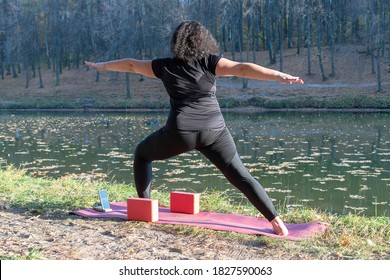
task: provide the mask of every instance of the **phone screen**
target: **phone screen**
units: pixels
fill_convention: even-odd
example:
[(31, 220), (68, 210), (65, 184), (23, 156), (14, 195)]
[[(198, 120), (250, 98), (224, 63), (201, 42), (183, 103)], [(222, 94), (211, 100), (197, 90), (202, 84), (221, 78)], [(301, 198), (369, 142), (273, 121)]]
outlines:
[(105, 190), (100, 190), (99, 192), (100, 202), (101, 200), (101, 205), (103, 209), (110, 209), (110, 205), (107, 194)]

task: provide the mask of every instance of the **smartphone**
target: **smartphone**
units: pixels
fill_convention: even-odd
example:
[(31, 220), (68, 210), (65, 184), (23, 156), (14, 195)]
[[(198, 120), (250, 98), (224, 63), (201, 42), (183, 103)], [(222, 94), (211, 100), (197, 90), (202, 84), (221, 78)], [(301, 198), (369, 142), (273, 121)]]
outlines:
[(104, 190), (99, 190), (99, 194), (101, 205), (103, 209), (110, 209), (110, 204), (108, 198), (107, 192)]
[(102, 205), (94, 207), (95, 210), (103, 212), (108, 212), (113, 210), (110, 208), (110, 204), (108, 198), (107, 192), (104, 190), (99, 190), (99, 196), (101, 204)]

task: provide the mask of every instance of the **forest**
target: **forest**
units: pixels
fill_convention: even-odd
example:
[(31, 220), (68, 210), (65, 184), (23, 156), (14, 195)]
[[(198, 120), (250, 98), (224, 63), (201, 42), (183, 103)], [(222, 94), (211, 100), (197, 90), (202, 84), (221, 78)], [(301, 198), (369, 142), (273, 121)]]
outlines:
[[(303, 48), (307, 48), (307, 74), (311, 73), (311, 61), (315, 55), (319, 62), (323, 81), (335, 74), (334, 59), (334, 49), (340, 45), (354, 45), (371, 58), (372, 73), (377, 74), (379, 90), (383, 72), (390, 72), (390, 1), (386, 0), (0, 0), (0, 81), (8, 75), (25, 79), (25, 88), (29, 87), (31, 78), (39, 77), (39, 87), (44, 87), (45, 82), (42, 77), (42, 69), (49, 69), (55, 73), (56, 86), (60, 83), (60, 79), (63, 69), (80, 68), (84, 60), (109, 60), (129, 56), (141, 59), (150, 59), (169, 55), (169, 39), (173, 30), (180, 21), (189, 19), (199, 21), (206, 25), (217, 39), (220, 45), (221, 52), (228, 52), (236, 60), (248, 60), (256, 62), (254, 53), (258, 51), (267, 51), (271, 65), (277, 63), (279, 69), (283, 72), (283, 50), (294, 49), (298, 55)], [(323, 48), (330, 51), (331, 70), (329, 74), (322, 69)], [(381, 69), (381, 62), (389, 66), (385, 69)], [(99, 72), (95, 78), (99, 81)]]

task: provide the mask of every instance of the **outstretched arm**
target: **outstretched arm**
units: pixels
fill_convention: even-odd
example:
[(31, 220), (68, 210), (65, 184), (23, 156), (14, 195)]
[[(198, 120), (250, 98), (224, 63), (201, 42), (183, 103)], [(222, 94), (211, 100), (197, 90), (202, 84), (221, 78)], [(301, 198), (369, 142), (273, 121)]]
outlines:
[(286, 84), (299, 83), (303, 84), (303, 80), (298, 77), (292, 76), (288, 74), (271, 69), (264, 67), (258, 65), (253, 63), (244, 63), (232, 61), (225, 58), (221, 58), (218, 63), (215, 71), (217, 76), (235, 76), (245, 78), (261, 80), (268, 81), (273, 81), (278, 82), (282, 84)]
[(99, 71), (103, 71), (103, 70), (107, 71), (124, 72), (130, 72), (135, 73), (154, 78), (156, 78), (152, 69), (151, 60), (140, 60), (129, 58), (124, 59), (116, 60), (104, 62), (97, 62), (97, 63), (85, 61), (85, 65), (93, 68)]

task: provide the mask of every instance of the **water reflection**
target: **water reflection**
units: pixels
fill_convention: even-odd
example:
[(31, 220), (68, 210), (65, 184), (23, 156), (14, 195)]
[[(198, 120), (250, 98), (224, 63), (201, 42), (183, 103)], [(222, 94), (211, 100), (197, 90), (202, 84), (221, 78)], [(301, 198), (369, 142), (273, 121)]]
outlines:
[[(338, 213), (358, 212), (367, 215), (389, 215), (390, 181), (390, 114), (325, 113), (282, 113), (248, 114), (226, 113), (225, 118), (244, 163), (251, 172), (265, 187), (276, 204), (291, 207), (306, 205)], [(133, 183), (132, 164), (134, 148), (141, 139), (164, 124), (166, 117), (166, 113), (147, 113), (109, 114), (91, 113), (87, 114), (67, 113), (8, 114), (3, 112), (0, 116), (0, 165), (4, 167), (10, 164), (23, 167), (33, 174), (56, 177), (61, 176), (69, 176), (129, 183)], [(201, 154), (190, 152), (153, 165), (155, 188), (163, 185), (166, 189), (185, 189), (189, 191), (202, 191), (210, 188), (227, 189), (232, 196), (240, 200), (241, 196)]]

